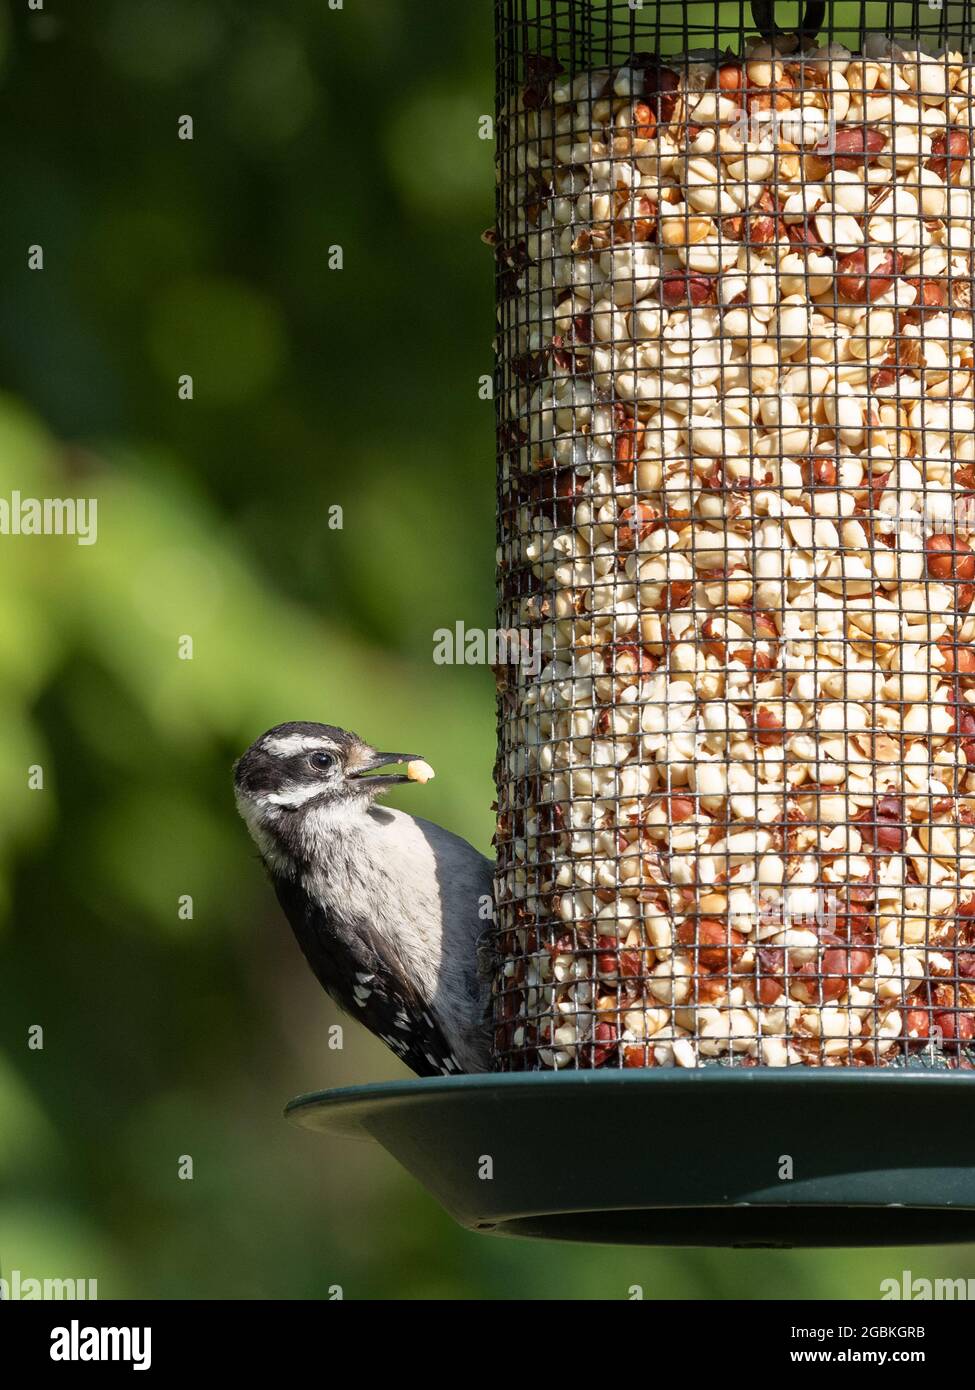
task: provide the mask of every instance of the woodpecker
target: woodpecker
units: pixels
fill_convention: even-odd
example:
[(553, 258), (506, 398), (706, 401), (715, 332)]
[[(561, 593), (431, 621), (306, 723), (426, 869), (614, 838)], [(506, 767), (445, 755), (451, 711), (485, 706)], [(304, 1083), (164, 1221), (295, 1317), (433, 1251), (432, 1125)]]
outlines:
[(420, 1077), (489, 1070), (490, 937), (493, 865), (467, 842), (435, 824), (376, 803), (379, 796), (410, 778), (382, 770), (414, 759), (417, 755), (379, 752), (354, 733), (323, 723), (295, 722), (278, 725), (261, 736), (234, 765), (236, 804), (257, 846), (281, 906), (315, 975), (334, 1001), (378, 1036)]

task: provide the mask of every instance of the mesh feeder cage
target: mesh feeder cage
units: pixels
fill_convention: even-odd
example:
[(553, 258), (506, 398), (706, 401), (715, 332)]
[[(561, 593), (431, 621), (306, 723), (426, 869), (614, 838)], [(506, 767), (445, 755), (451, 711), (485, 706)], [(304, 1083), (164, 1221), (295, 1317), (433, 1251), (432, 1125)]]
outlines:
[(379, 1138), (466, 1226), (526, 1235), (653, 1244), (826, 1245), (975, 1240), (975, 265), (975, 6), (968, 4), (653, 4), (636, 0), (497, 0), (497, 196), (499, 630), (511, 638), (499, 679), (495, 1076), (445, 1078), (299, 1099), (290, 1109), (303, 1124)]

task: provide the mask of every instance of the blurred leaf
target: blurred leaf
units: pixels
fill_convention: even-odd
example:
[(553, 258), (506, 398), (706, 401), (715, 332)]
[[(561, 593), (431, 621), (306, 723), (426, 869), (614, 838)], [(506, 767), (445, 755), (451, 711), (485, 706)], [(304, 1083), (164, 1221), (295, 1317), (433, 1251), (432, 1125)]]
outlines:
[(309, 120), (317, 101), (317, 89), (297, 36), (277, 22), (265, 19), (250, 26), (231, 62), (225, 83), (227, 124), (237, 140), (246, 148), (278, 145), (293, 138)]
[(124, 1264), (93, 1221), (65, 1203), (34, 1204), (8, 1201), (0, 1201), (0, 1275), (9, 1280), (13, 1271), (19, 1271), (21, 1279), (96, 1280), (98, 1298), (122, 1297), (130, 1284), (124, 1272)]
[[(23, 1178), (40, 1164), (49, 1162), (60, 1150), (57, 1130), (38, 1104), (27, 1086), (5, 1060), (0, 1056), (0, 1176), (9, 1184), (15, 1175)], [(42, 1049), (28, 1053), (34, 1067), (42, 1068), (46, 1060)], [(27, 1054), (27, 1037), (25, 1033), (22, 1046)], [(0, 1262), (4, 1251), (0, 1246)]]
[(265, 390), (280, 372), (286, 355), (286, 331), (279, 312), (271, 300), (245, 285), (212, 278), (194, 277), (176, 282), (155, 300), (149, 334), (149, 347), (160, 374), (169, 384), (175, 400), (178, 377), (187, 373), (194, 377), (194, 398), (200, 403), (234, 404)]
[(405, 93), (397, 83), (394, 106), (389, 114), (387, 145), (391, 171), (400, 190), (415, 215), (424, 220), (445, 218), (453, 220), (463, 217), (470, 205), (483, 206), (485, 184), (493, 181), (493, 142), (478, 139), (478, 119), (491, 108), (478, 108), (465, 88), (440, 87), (431, 89), (429, 85)]
[(215, 57), (224, 30), (219, 5), (199, 3), (195, 0), (115, 0), (102, 36), (104, 49), (111, 62), (132, 81), (151, 85), (183, 82)]

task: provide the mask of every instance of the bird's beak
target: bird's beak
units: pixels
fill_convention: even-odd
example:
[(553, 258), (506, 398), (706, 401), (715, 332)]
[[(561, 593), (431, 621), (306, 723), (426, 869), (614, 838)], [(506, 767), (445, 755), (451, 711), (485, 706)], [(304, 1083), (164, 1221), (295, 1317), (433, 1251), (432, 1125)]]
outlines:
[(407, 776), (399, 774), (388, 774), (380, 776), (369, 775), (378, 769), (392, 765), (408, 763), (419, 759), (420, 755), (389, 752), (378, 752), (349, 774), (352, 779), (366, 781), (371, 785), (389, 786), (410, 782)]

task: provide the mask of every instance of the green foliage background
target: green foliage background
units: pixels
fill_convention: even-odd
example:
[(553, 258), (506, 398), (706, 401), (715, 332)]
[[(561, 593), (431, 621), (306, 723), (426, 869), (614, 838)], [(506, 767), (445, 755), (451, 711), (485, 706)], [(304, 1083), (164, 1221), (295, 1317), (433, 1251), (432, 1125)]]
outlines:
[[(636, 1282), (652, 1297), (873, 1297), (888, 1273), (975, 1274), (972, 1251), (758, 1254), (618, 1250), (499, 1241), (463, 1233), (378, 1149), (316, 1138), (283, 1122), (282, 1104), (297, 1092), (402, 1074), (388, 1051), (350, 1024), (344, 1053), (325, 1046), (333, 1011), (301, 961), (231, 804), (230, 762), (266, 726), (295, 717), (349, 724), (382, 745), (418, 748), (439, 768), (438, 781), (401, 799), (489, 848), (494, 687), (487, 671), (431, 665), (432, 631), (447, 623), (490, 624), (493, 605), (493, 421), (476, 379), (491, 368), (492, 260), (477, 238), (493, 217), (492, 145), (476, 138), (478, 117), (494, 108), (489, 0), (350, 0), (336, 13), (322, 0), (50, 0), (41, 14), (6, 0), (0, 9), (0, 161), (5, 183), (0, 235), (0, 494), (98, 496), (99, 543), (85, 549), (64, 538), (0, 538), (0, 1270), (97, 1280), (103, 1296), (323, 1296), (338, 1283), (349, 1297), (621, 1297)], [(177, 376), (194, 374), (195, 401), (177, 400)], [(28, 245), (44, 246), (44, 272), (26, 270)], [(27, 791), (29, 765), (45, 768), (44, 792)], [(194, 115), (193, 143), (175, 138), (182, 113)], [(194, 660), (176, 660), (179, 635), (193, 635)], [(32, 1024), (44, 1025), (44, 1051), (27, 1050)], [(177, 919), (177, 898), (193, 895), (193, 921)], [(176, 1179), (182, 1154), (194, 1157), (194, 1181)], [(326, 268), (331, 244), (344, 247), (344, 270)], [(328, 507), (344, 507), (344, 530), (328, 529)], [(721, 1164), (721, 1136), (712, 1153), (687, 1159)]]

